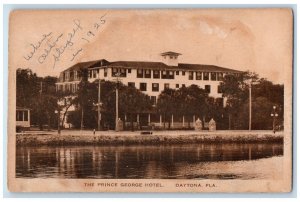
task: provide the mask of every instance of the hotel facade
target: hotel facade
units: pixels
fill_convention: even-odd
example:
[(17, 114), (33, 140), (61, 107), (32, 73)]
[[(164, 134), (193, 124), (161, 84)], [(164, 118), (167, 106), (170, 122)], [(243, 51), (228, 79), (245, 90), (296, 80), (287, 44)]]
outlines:
[[(158, 62), (132, 61), (120, 61), (110, 62), (104, 59), (93, 61), (78, 63), (61, 72), (56, 87), (56, 91), (63, 91), (76, 92), (81, 79), (79, 76), (79, 72), (81, 68), (88, 68), (88, 80), (92, 82), (98, 79), (115, 82), (118, 76), (118, 78), (124, 85), (133, 86), (149, 96), (154, 106), (156, 104), (159, 94), (166, 88), (178, 89), (184, 86), (197, 85), (207, 91), (208, 95), (217, 99), (224, 104), (224, 101), (219, 87), (223, 77), (227, 74), (239, 74), (242, 72), (232, 69), (211, 65), (195, 64), (179, 63), (178, 58), (182, 55), (179, 53), (173, 52), (165, 52), (160, 54), (162, 61)], [(162, 121), (160, 116), (158, 123), (157, 118), (154, 124), (161, 127)], [(184, 126), (184, 117), (181, 116), (179, 125)], [(147, 120), (148, 125), (152, 123), (151, 118), (149, 113)], [(172, 118), (172, 127), (176, 125)], [(139, 122), (139, 115), (137, 115), (136, 122)], [(70, 111), (74, 110), (74, 107), (70, 107)], [(193, 122), (195, 122), (195, 117), (193, 117)]]

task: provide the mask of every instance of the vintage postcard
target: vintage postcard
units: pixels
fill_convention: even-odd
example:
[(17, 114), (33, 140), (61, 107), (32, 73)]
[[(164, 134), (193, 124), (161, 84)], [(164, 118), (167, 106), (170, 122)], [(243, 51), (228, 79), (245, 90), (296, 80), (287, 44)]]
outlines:
[(34, 10), (15, 10), (9, 14), (9, 63), (8, 164), (8, 187), (10, 192), (231, 192), (290, 192), (292, 188), (292, 115), (293, 25), (293, 10), (285, 8), (265, 9), (156, 9)]

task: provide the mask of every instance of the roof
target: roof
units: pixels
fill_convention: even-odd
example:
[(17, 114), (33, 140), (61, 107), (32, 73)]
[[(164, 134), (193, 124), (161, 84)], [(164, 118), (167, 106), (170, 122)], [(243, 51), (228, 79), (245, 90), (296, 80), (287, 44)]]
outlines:
[(17, 105), (16, 110), (31, 110), (28, 108), (22, 107), (18, 107)]
[(196, 64), (191, 64), (179, 63), (178, 66), (181, 69), (191, 70), (204, 71), (222, 72), (232, 72), (241, 73), (241, 71), (236, 70), (223, 67), (221, 67), (213, 65)]
[(157, 62), (135, 61), (122, 61), (108, 62), (107, 60), (101, 59), (103, 60), (98, 60), (78, 63), (63, 71), (78, 70), (81, 68), (91, 68), (105, 66), (105, 67), (132, 68), (141, 68), (162, 70), (172, 70), (201, 71), (206, 72), (204, 71), (217, 72), (227, 72), (240, 73), (243, 71), (240, 71), (223, 67), (213, 65), (197, 64), (193, 64), (179, 63), (178, 66), (169, 66), (161, 62)]
[(174, 55), (178, 56), (179, 55), (183, 55), (180, 53), (173, 52), (171, 51), (167, 51), (169, 52), (165, 52), (160, 54), (161, 56), (170, 55)]
[(161, 62), (154, 62), (136, 61), (115, 61), (117, 62), (112, 62), (108, 65), (106, 66), (117, 66), (131, 68), (149, 68), (153, 69), (160, 68), (164, 69), (169, 67), (171, 67)]
[(100, 60), (89, 61), (85, 62), (81, 62), (74, 65), (63, 71), (78, 70), (82, 68), (90, 68), (98, 66), (102, 66), (101, 63), (102, 61), (102, 64), (107, 65), (109, 62), (108, 61), (104, 59), (100, 59)]

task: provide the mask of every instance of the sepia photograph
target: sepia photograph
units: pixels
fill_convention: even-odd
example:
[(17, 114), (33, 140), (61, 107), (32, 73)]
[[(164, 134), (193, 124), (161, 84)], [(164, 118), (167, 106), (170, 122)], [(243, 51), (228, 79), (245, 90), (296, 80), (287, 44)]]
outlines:
[(68, 10), (15, 10), (10, 13), (9, 26), (8, 155), (8, 187), (11, 192), (231, 192), (290, 192), (292, 188), (292, 130), (293, 10), (286, 8), (228, 9), (120, 9)]

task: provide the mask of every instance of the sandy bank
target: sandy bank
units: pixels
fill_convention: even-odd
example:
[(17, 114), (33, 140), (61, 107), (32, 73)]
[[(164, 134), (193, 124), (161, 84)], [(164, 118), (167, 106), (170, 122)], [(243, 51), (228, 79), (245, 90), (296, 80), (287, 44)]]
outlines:
[(283, 132), (274, 134), (269, 131), (221, 131), (211, 132), (181, 131), (161, 131), (155, 132), (151, 135), (141, 135), (140, 132), (118, 132), (102, 131), (95, 134), (91, 131), (64, 131), (59, 136), (56, 132), (40, 133), (31, 133), (17, 134), (16, 139), (17, 145), (31, 146), (46, 145), (50, 146), (67, 145), (147, 145), (170, 144), (206, 143), (215, 143), (234, 142), (243, 143), (266, 142), (264, 143), (273, 142), (283, 142)]

